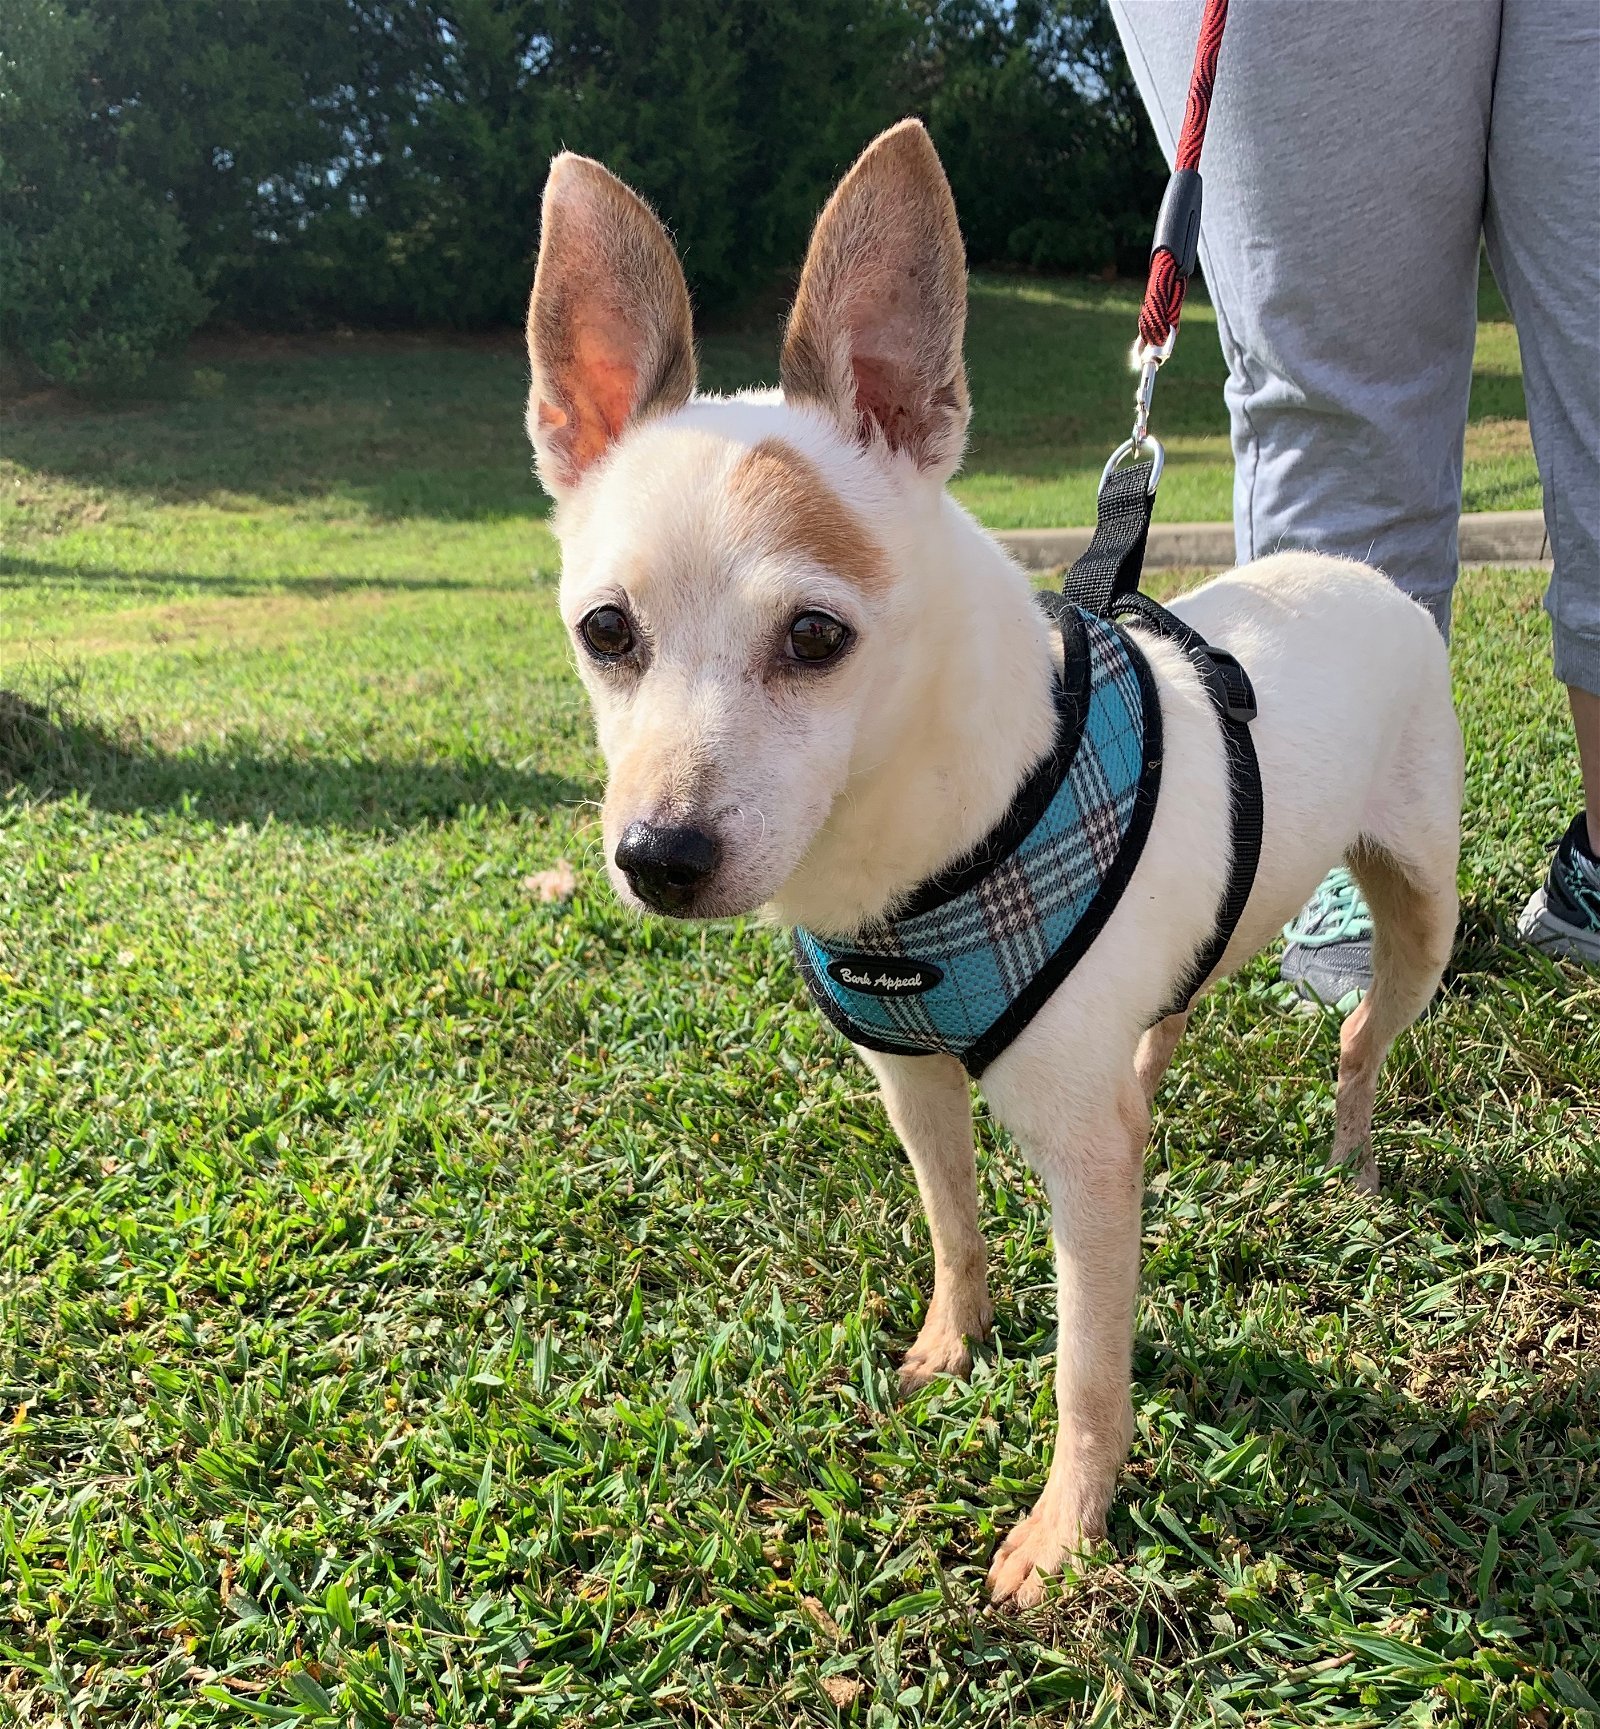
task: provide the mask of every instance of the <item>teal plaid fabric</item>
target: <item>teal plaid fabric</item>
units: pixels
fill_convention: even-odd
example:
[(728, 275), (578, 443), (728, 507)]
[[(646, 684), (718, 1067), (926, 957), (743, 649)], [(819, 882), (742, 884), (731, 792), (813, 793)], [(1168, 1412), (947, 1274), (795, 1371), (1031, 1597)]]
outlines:
[(1026, 781), (1006, 818), (978, 848), (919, 889), (902, 911), (844, 940), (824, 940), (802, 928), (793, 933), (798, 963), (817, 1005), (855, 1044), (907, 1054), (953, 1053), (976, 1075), (1015, 1038), (1093, 940), (1130, 877), (1147, 833), (1161, 771), (1159, 706), (1144, 657), (1117, 625), (1080, 613), (1065, 632), (1066, 662), (1058, 694), (1060, 725), (1055, 749)]

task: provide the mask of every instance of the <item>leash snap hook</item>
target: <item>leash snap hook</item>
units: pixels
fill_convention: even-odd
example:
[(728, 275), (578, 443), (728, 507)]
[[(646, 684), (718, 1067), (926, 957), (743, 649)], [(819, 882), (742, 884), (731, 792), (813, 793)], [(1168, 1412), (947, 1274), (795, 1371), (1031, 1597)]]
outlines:
[(1137, 446), (1144, 442), (1147, 435), (1156, 376), (1160, 367), (1173, 352), (1176, 336), (1175, 324), (1159, 346), (1142, 340), (1136, 348), (1135, 359), (1139, 375), (1134, 397), (1135, 415), (1132, 432), (1132, 442)]

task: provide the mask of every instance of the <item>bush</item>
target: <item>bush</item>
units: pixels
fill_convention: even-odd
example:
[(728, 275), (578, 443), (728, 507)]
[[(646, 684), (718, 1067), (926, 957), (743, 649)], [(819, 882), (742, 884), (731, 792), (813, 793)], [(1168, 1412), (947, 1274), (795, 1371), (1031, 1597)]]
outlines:
[(0, 27), (0, 334), (48, 377), (63, 382), (134, 382), (157, 354), (184, 340), (209, 309), (182, 257), (185, 238), (181, 225), (119, 167), (95, 163), (90, 154), (93, 126), (88, 69), (94, 37), (88, 20), (70, 17), (49, 0), (6, 0)]
[(64, 176), (52, 190), (52, 219), (30, 232), (0, 223), (0, 314), (9, 341), (48, 378), (65, 383), (136, 383), (157, 355), (181, 343), (201, 322), (209, 307), (181, 258), (184, 235), (176, 218), (141, 195), (122, 174), (95, 179), (82, 175), (71, 189)]

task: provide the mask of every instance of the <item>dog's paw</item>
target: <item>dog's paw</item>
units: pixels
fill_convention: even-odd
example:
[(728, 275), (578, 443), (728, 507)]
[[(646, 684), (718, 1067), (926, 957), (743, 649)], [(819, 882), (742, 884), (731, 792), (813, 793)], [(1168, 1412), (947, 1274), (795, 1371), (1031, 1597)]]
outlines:
[(1354, 1187), (1361, 1192), (1371, 1195), (1380, 1193), (1380, 1179), (1375, 1155), (1370, 1139), (1353, 1145), (1336, 1141), (1330, 1157), (1333, 1164), (1344, 1170)]
[(969, 1373), (972, 1361), (971, 1350), (964, 1335), (942, 1332), (931, 1338), (925, 1329), (903, 1359), (899, 1373), (899, 1391), (902, 1397), (913, 1394), (940, 1377), (964, 1377)]
[(1091, 1548), (1095, 1535), (1081, 1530), (1072, 1519), (1055, 1516), (1038, 1507), (1012, 1530), (997, 1552), (988, 1573), (987, 1584), (992, 1600), (999, 1607), (1022, 1610), (1037, 1606), (1044, 1599), (1046, 1575), (1057, 1573), (1068, 1556), (1078, 1554)]
[(969, 1340), (986, 1338), (992, 1323), (992, 1310), (985, 1301), (980, 1309), (970, 1315), (966, 1325), (949, 1320), (933, 1311), (929, 1313), (919, 1334), (902, 1362), (899, 1378), (899, 1389), (902, 1396), (910, 1395), (941, 1376), (963, 1378), (970, 1373), (973, 1358)]

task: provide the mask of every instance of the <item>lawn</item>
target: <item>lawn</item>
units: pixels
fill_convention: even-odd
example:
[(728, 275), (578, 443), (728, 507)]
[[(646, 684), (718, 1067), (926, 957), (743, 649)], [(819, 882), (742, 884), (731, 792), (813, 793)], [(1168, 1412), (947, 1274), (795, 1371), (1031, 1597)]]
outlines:
[[(1600, 1724), (1600, 981), (1516, 948), (1508, 929), (1578, 794), (1533, 571), (1469, 572), (1454, 656), (1470, 760), (1462, 935), (1441, 1002), (1402, 1043), (1379, 1097), (1380, 1198), (1327, 1173), (1336, 1028), (1276, 1011), (1267, 960), (1207, 1001), (1162, 1093), (1149, 1158), (1134, 1446), (1105, 1553), (1023, 1618), (987, 1610), (981, 1580), (994, 1545), (1043, 1484), (1052, 1418), (1053, 1276), (1040, 1191), (1002, 1135), (983, 1124), (981, 1178), (999, 1322), (972, 1378), (896, 1402), (894, 1364), (919, 1324), (932, 1266), (913, 1186), (862, 1069), (806, 1005), (779, 938), (754, 926), (637, 924), (611, 901), (595, 849), (599, 766), (552, 602), (552, 561), (516, 431), (519, 364), (512, 345), (360, 339), (205, 348), (149, 402), (112, 408), (39, 398), (0, 422), (0, 686), (27, 699), (0, 709), (0, 1722), (85, 1725), (614, 1725)], [(1006, 378), (1059, 363), (1053, 340), (1126, 314), (1127, 290), (980, 281), (972, 360), (980, 421), (968, 496), (996, 521), (1063, 516), (1121, 418), (1122, 377), (1062, 389), (1063, 419), (1030, 425)], [(1162, 408), (1204, 440), (1207, 350), (1193, 328)], [(1174, 469), (1171, 516), (1225, 508), (1221, 443)], [(1497, 504), (1526, 502), (1526, 476), (1503, 454), (1474, 470)], [(720, 380), (746, 375), (751, 337), (707, 345)], [(576, 897), (544, 903), (529, 879), (568, 859)], [(1515, 374), (1479, 385), (1510, 421)]]
[[(310, 583), (380, 585), (391, 591), (508, 581), (555, 568), (522, 426), (527, 364), (518, 336), (474, 340), (365, 336), (208, 340), (157, 380), (148, 397), (115, 406), (36, 395), (0, 372), (0, 397), (14, 406), (0, 423), (0, 577), (29, 585), (30, 607), (7, 607), (0, 639), (13, 641), (91, 610), (123, 610), (133, 594), (242, 597)], [(1092, 523), (1095, 486), (1106, 456), (1131, 423), (1133, 377), (1126, 364), (1139, 296), (1129, 285), (980, 276), (973, 281), (968, 349), (975, 410), (973, 441), (956, 493), (992, 528)], [(1228, 519), (1233, 478), (1221, 394), (1224, 372), (1211, 309), (1197, 291), (1184, 314), (1184, 335), (1160, 380), (1155, 425), (1169, 449), (1159, 515), (1165, 521)], [(1515, 330), (1485, 272), (1465, 469), (1468, 509), (1536, 508), (1541, 498), (1528, 439)], [(724, 391), (776, 379), (777, 316), (757, 327), (714, 334), (702, 342), (703, 382)]]

